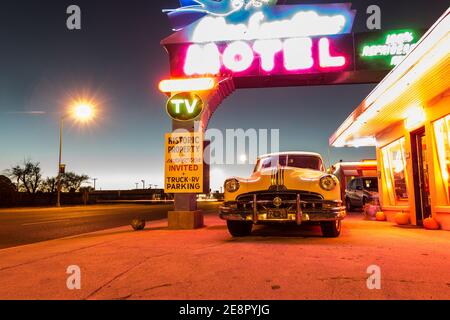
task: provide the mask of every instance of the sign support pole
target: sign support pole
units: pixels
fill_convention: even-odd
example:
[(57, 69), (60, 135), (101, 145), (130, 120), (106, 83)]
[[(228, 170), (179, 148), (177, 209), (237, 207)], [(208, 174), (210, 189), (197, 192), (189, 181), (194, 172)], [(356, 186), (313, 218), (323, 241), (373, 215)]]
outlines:
[[(195, 119), (184, 121), (172, 120), (172, 132), (182, 129), (182, 130), (193, 133), (205, 133), (209, 121), (212, 115), (224, 99), (232, 93), (235, 89), (234, 83), (232, 78), (225, 78), (218, 81), (217, 87), (212, 90), (200, 92), (196, 92), (202, 100), (204, 104), (203, 111), (200, 116)], [(175, 230), (192, 229), (200, 228), (204, 226), (204, 222), (203, 213), (197, 208), (197, 195), (194, 193), (174, 193), (174, 211), (170, 211), (168, 214), (169, 229)], [(209, 163), (203, 163), (203, 192), (209, 192)], [(209, 142), (203, 141), (204, 148)], [(172, 92), (170, 96), (176, 95), (176, 92)], [(206, 155), (207, 160), (210, 155)]]
[[(168, 211), (168, 223), (169, 229), (175, 230), (192, 229), (200, 228), (204, 226), (204, 222), (203, 213), (197, 208), (197, 195), (192, 193), (188, 193), (184, 194), (174, 194), (174, 211)], [(173, 120), (172, 123), (172, 131), (183, 129), (191, 132), (195, 132), (195, 120), (182, 122)]]

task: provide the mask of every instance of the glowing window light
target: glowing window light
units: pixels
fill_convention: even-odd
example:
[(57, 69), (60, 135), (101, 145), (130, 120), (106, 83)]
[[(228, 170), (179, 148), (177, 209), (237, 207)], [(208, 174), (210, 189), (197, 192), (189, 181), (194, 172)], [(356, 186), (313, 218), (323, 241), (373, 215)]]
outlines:
[(341, 67), (345, 65), (346, 61), (345, 57), (341, 56), (332, 57), (330, 53), (330, 42), (328, 38), (321, 38), (319, 41), (320, 66), (324, 68), (327, 67)]
[(184, 66), (184, 73), (189, 76), (194, 75), (214, 74), (218, 74), (220, 70), (220, 54), (217, 45), (213, 43), (210, 43), (205, 45), (193, 45), (189, 46), (186, 54), (186, 58)]
[(450, 204), (450, 115), (442, 119), (438, 120), (433, 124), (435, 133), (436, 143), (436, 148), (438, 156), (440, 171), (442, 176), (442, 180), (446, 195), (448, 204)]
[(253, 46), (253, 50), (260, 55), (261, 59), (261, 66), (263, 70), (269, 72), (273, 70), (275, 65), (275, 54), (282, 50), (283, 46), (281, 40), (257, 40)]
[(393, 160), (393, 165), (394, 173), (400, 173), (404, 171), (404, 165), (402, 156), (400, 151), (398, 151), (395, 153), (395, 157)]
[(242, 41), (237, 41), (228, 45), (224, 51), (222, 57), (224, 66), (228, 69), (234, 72), (241, 72), (246, 70), (252, 65), (254, 58), (254, 54), (252, 49), (249, 44)]
[(159, 83), (159, 90), (164, 93), (175, 92), (180, 92), (201, 91), (205, 91), (213, 89), (216, 85), (216, 82), (214, 78), (190, 78), (186, 79), (176, 79), (164, 80)]
[(286, 39), (283, 44), (284, 60), (284, 65), (285, 69), (289, 71), (309, 69), (313, 67), (314, 63), (312, 52), (312, 40), (309, 38), (293, 38), (291, 39)]
[(385, 162), (386, 181), (390, 181), (392, 185), (392, 195), (391, 204), (396, 204), (395, 201), (404, 201), (408, 199), (408, 184), (406, 170), (405, 145), (405, 137), (395, 141), (390, 144), (382, 149), (383, 154), (386, 154), (387, 158), (387, 167)]
[(418, 127), (419, 126), (426, 120), (426, 116), (424, 111), (422, 107), (418, 106), (414, 106), (409, 108), (405, 115), (405, 127), (407, 130), (411, 130)]
[(382, 170), (384, 174), (384, 178), (387, 188), (387, 192), (389, 197), (389, 201), (390, 205), (395, 203), (395, 198), (393, 192), (391, 177), (390, 172), (390, 166), (388, 153), (387, 149), (384, 148), (381, 152), (382, 153), (383, 161), (383, 166)]
[(247, 23), (240, 23), (236, 24), (228, 23), (224, 17), (217, 17), (207, 16), (201, 19), (193, 32), (191, 41), (196, 43), (205, 42), (214, 42), (244, 40), (267, 39), (275, 39), (297, 37), (304, 37), (322, 35), (332, 35), (342, 33), (347, 23), (346, 18), (342, 15), (330, 15), (332, 16), (320, 15), (313, 10), (296, 12), (290, 19), (271, 21), (264, 21), (266, 18), (263, 12), (259, 11), (250, 16)]

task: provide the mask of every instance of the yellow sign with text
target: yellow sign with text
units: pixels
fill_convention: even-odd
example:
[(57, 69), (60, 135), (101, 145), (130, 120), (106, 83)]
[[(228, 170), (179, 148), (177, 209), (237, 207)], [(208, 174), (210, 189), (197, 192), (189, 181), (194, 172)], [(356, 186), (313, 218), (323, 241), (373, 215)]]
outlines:
[(166, 133), (165, 152), (165, 193), (203, 193), (203, 133)]

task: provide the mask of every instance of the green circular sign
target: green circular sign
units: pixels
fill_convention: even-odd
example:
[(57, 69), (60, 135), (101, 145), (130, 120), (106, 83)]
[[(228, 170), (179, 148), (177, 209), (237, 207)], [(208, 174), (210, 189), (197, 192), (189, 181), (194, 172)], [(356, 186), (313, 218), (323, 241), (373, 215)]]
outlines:
[(188, 92), (180, 93), (175, 95), (168, 100), (166, 107), (167, 112), (172, 119), (179, 121), (187, 121), (196, 119), (203, 111), (204, 105), (202, 99), (196, 94)]

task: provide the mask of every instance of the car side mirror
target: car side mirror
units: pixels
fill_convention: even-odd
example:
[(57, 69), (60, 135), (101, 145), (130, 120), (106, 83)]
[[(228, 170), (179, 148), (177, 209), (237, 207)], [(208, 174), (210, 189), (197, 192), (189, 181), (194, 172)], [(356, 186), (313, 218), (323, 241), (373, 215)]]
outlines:
[(357, 185), (356, 190), (361, 191), (364, 189), (360, 186), (358, 186)]

